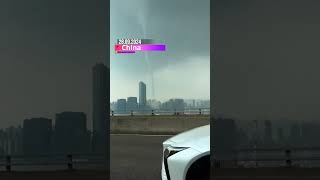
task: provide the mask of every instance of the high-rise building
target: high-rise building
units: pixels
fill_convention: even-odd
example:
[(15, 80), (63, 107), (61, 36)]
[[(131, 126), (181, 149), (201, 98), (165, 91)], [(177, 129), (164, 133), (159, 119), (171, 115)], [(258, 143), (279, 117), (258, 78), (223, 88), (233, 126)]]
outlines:
[(163, 110), (172, 111), (180, 112), (184, 112), (185, 106), (184, 100), (182, 99), (170, 99), (170, 100), (163, 103), (162, 103), (161, 107)]
[(279, 127), (277, 133), (277, 138), (278, 144), (284, 144), (285, 140), (283, 129), (282, 127)]
[(25, 119), (23, 122), (23, 153), (26, 154), (45, 154), (50, 152), (51, 139), (52, 131), (52, 121), (51, 119), (43, 118), (34, 118), (30, 119)]
[(5, 155), (10, 155), (21, 154), (22, 152), (22, 129), (19, 125), (19, 127), (12, 127), (11, 125), (11, 127), (1, 130), (0, 131), (0, 154)]
[(77, 153), (88, 153), (90, 149), (89, 150), (90, 144), (90, 136), (88, 136), (86, 124), (87, 123), (86, 118), (86, 114), (82, 112), (64, 112), (56, 114), (55, 124), (54, 139), (54, 146), (55, 152), (60, 153), (72, 154)]
[[(317, 129), (315, 130), (318, 131), (318, 128), (316, 128), (315, 124), (306, 122), (307, 123), (304, 123), (302, 127), (299, 124), (295, 123), (290, 126), (289, 139), (289, 141), (290, 145), (294, 146), (305, 145), (304, 143), (306, 143), (309, 145), (315, 145), (309, 140), (315, 139), (312, 137), (316, 137), (313, 129)], [(303, 141), (302, 139), (302, 135), (304, 136)]]
[(117, 102), (117, 112), (122, 113), (126, 112), (126, 109), (127, 103), (126, 99), (118, 99)]
[(22, 129), (19, 125), (19, 127), (12, 127), (12, 126), (6, 129), (8, 146), (7, 153), (8, 154), (14, 155), (15, 154), (21, 154), (22, 152)]
[(139, 84), (139, 108), (142, 109), (146, 108), (147, 101), (146, 94), (146, 84), (144, 82), (140, 81)]
[(237, 128), (236, 141), (238, 146), (247, 146), (249, 145), (249, 141), (247, 132), (242, 128)]
[(147, 106), (153, 109), (153, 110), (157, 110), (161, 108), (161, 102), (155, 99), (149, 99), (147, 102)]
[(2, 155), (2, 156), (6, 154), (6, 145), (7, 139), (6, 141), (7, 137), (6, 139), (6, 134), (4, 130), (0, 129), (0, 155)]
[(110, 110), (112, 111), (116, 111), (117, 109), (117, 102), (111, 102), (110, 105)]
[(106, 152), (106, 146), (108, 138), (107, 137), (109, 133), (109, 114), (108, 112), (110, 108), (109, 105), (110, 98), (109, 97), (109, 83), (110, 73), (108, 68), (102, 63), (97, 63), (93, 68), (93, 124), (92, 147), (93, 152)]
[(130, 112), (132, 111), (136, 111), (138, 108), (138, 106), (137, 97), (128, 97), (127, 99), (126, 110)]
[(267, 145), (271, 145), (273, 142), (273, 135), (272, 128), (272, 124), (270, 120), (265, 120), (265, 124), (264, 135), (264, 143)]
[(237, 129), (236, 125), (235, 120), (231, 119), (217, 118), (213, 118), (212, 116), (213, 119), (212, 132), (212, 144), (214, 151), (215, 149), (214, 157), (213, 159), (214, 163), (225, 162), (217, 166), (233, 167), (235, 166), (235, 162), (234, 160), (236, 155), (235, 153), (235, 149), (238, 144), (237, 139)]

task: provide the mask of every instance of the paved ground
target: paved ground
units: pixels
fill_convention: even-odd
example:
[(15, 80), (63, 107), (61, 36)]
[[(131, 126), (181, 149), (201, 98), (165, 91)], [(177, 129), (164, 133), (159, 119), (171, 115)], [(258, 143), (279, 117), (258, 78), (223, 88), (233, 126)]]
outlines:
[[(111, 165), (110, 180), (160, 180), (161, 178), (162, 143), (162, 142), (172, 136), (158, 135), (111, 135)], [(73, 172), (57, 171), (52, 171), (48, 172), (44, 171), (39, 172), (13, 172), (9, 173), (5, 172), (0, 172), (0, 180), (18, 180), (22, 179), (43, 180), (83, 180), (108, 180), (107, 173), (100, 171), (90, 171), (78, 170)]]
[(161, 176), (161, 169), (162, 147), (162, 142), (171, 136), (163, 136), (141, 135), (111, 135), (111, 172), (110, 172), (112, 180), (160, 180)]

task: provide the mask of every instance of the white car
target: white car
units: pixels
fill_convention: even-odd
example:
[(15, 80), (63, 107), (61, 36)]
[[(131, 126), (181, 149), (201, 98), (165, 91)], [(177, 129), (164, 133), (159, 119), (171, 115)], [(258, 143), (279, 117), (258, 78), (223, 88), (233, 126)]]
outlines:
[(210, 180), (210, 125), (205, 126), (199, 127), (182, 133), (172, 137), (164, 142), (163, 143), (163, 149), (162, 170), (161, 172), (162, 180)]

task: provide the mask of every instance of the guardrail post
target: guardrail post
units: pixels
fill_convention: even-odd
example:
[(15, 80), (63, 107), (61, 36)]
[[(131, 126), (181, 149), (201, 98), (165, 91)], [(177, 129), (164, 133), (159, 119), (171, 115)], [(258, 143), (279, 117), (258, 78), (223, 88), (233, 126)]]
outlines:
[(112, 115), (111, 113), (111, 116), (114, 116), (114, 111), (111, 111)]
[(199, 115), (201, 115), (202, 114), (201, 109), (200, 107), (199, 111)]
[(67, 162), (68, 170), (73, 170), (73, 159), (71, 154), (69, 154), (68, 156), (67, 154), (68, 164)]
[(286, 165), (287, 167), (291, 167), (292, 165), (291, 155), (291, 151), (290, 150), (286, 150), (285, 152), (286, 156)]
[(214, 163), (214, 167), (217, 168), (221, 168), (221, 161), (219, 161), (215, 160)]
[(152, 110), (152, 116), (154, 116), (154, 110)]
[(12, 156), (8, 155), (6, 157), (6, 171), (10, 172), (11, 170), (11, 157)]
[(133, 110), (131, 110), (131, 116), (133, 116)]

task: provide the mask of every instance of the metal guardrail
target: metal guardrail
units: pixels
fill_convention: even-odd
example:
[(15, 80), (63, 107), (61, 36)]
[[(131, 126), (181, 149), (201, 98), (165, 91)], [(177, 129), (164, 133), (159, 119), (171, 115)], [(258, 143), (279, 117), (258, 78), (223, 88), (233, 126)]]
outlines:
[(176, 109), (170, 110), (163, 109), (161, 110), (153, 110), (155, 109), (147, 110), (130, 110), (122, 112), (120, 111), (115, 111), (111, 110), (110, 112), (110, 116), (131, 116), (148, 115), (152, 116), (161, 115), (210, 115), (210, 108), (197, 108), (195, 109), (186, 109), (182, 111), (183, 110), (174, 110)]
[(290, 148), (249, 148), (237, 149), (230, 152), (231, 156), (236, 157), (231, 159), (225, 159), (219, 158), (219, 161), (215, 156), (213, 159), (214, 165), (216, 168), (223, 167), (243, 167), (247, 166), (252, 167), (308, 167), (320, 167), (320, 147), (292, 147)]
[(48, 154), (44, 154), (42, 155), (12, 155), (0, 156), (0, 167), (4, 167), (6, 172), (7, 170), (9, 173), (12, 169), (12, 167), (16, 167), (41, 166), (55, 166), (57, 165), (64, 166), (66, 170), (73, 170), (75, 169), (75, 165), (98, 165), (102, 167), (106, 166), (105, 156), (102, 154)]

